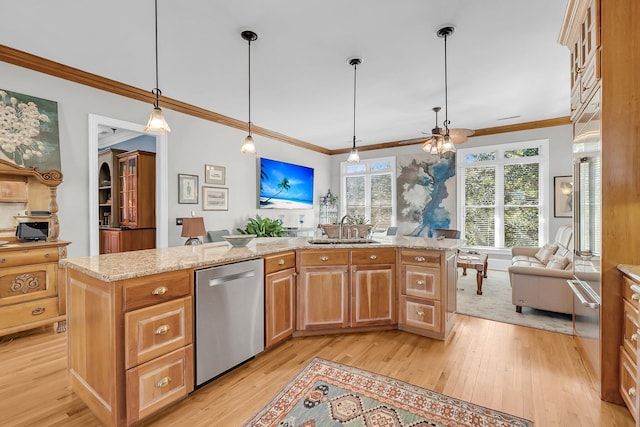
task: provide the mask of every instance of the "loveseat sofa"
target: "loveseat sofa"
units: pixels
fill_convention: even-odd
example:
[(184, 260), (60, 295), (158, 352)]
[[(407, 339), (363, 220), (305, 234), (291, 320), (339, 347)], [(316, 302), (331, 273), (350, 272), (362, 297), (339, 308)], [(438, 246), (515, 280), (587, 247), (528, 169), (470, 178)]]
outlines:
[(522, 313), (522, 307), (528, 307), (555, 312), (572, 314), (573, 295), (565, 280), (573, 278), (573, 230), (571, 224), (559, 228), (555, 236), (554, 242), (543, 247), (527, 247), (521, 246), (512, 248), (512, 265), (508, 268), (512, 290), (512, 302), (516, 307), (516, 311)]

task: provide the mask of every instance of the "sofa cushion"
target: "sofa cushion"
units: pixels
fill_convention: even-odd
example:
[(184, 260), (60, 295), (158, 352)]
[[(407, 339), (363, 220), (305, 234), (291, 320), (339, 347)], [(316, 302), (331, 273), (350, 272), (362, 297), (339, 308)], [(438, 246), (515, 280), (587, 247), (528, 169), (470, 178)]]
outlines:
[(543, 268), (546, 266), (544, 264), (540, 263), (538, 259), (534, 257), (524, 256), (525, 255), (521, 255), (513, 257), (512, 262), (512, 266), (532, 267), (536, 267)]
[(534, 257), (543, 264), (548, 264), (549, 260), (555, 253), (558, 249), (557, 245), (546, 244), (537, 251)]
[(570, 262), (570, 260), (565, 257), (561, 255), (555, 254), (550, 259), (546, 266), (546, 268), (553, 269), (565, 269)]

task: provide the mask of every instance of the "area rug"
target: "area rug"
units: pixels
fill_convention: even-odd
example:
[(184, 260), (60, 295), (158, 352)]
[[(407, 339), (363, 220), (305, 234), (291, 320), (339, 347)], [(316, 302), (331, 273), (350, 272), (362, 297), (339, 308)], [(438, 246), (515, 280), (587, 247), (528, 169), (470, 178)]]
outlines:
[(273, 399), (243, 426), (260, 427), (274, 426), (283, 427), (359, 426), (372, 427), (442, 427), (446, 426), (465, 427), (491, 427), (534, 426), (531, 421), (473, 404), (387, 377), (319, 358), (313, 358), (299, 374), (277, 393)]
[(469, 272), (467, 276), (462, 276), (462, 269), (458, 269), (457, 313), (513, 324), (531, 327), (570, 335), (573, 333), (571, 315), (524, 307), (522, 309), (522, 313), (517, 313), (515, 307), (512, 303), (511, 288), (507, 271), (489, 270), (487, 276), (483, 281), (483, 295), (476, 295), (477, 288), (475, 271)]

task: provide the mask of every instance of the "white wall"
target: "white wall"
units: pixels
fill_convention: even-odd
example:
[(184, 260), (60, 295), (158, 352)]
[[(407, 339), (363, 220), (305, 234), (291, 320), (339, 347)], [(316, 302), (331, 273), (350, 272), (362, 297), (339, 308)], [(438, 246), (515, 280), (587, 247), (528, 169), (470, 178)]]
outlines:
[[(258, 214), (274, 218), (285, 214), (285, 226), (298, 226), (298, 215), (306, 214), (305, 227), (316, 224), (318, 213), (317, 202), (313, 210), (257, 210), (256, 157), (239, 153), (246, 134), (242, 131), (165, 109), (165, 115), (172, 129), (168, 137), (169, 205), (168, 210), (169, 246), (182, 245), (185, 239), (180, 236), (180, 227), (175, 225), (176, 217), (189, 216), (192, 210), (199, 216), (204, 216), (206, 229), (214, 229), (243, 227), (248, 217)], [(58, 191), (60, 238), (72, 242), (68, 251), (69, 258), (89, 254), (89, 217), (88, 196), (90, 190), (88, 180), (88, 114), (94, 114), (129, 122), (145, 124), (151, 109), (151, 105), (5, 63), (0, 62), (1, 88), (58, 102), (62, 173), (65, 177)], [(191, 174), (200, 176), (200, 185), (204, 184), (204, 164), (226, 166), (226, 185), (229, 189), (229, 211), (203, 211), (201, 200), (198, 205), (177, 204), (177, 173)], [(285, 161), (315, 168), (315, 200), (327, 190), (330, 180), (330, 157), (325, 155), (266, 138), (254, 135), (259, 156)]]

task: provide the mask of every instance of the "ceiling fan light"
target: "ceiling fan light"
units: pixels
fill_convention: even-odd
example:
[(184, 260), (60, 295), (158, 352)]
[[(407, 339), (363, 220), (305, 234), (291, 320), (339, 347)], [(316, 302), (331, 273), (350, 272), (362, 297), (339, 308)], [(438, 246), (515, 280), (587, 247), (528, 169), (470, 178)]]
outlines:
[(256, 156), (257, 152), (253, 139), (251, 135), (248, 135), (245, 139), (245, 140), (241, 148), (241, 153), (244, 154), (252, 154)]
[(347, 159), (347, 162), (352, 163), (358, 163), (360, 160), (359, 154), (357, 148), (355, 147), (354, 146), (351, 150), (349, 155)]
[(145, 128), (144, 127), (144, 132), (155, 132), (164, 135), (171, 131), (171, 130), (165, 119), (163, 111), (158, 107), (154, 107), (150, 115), (149, 119)]

